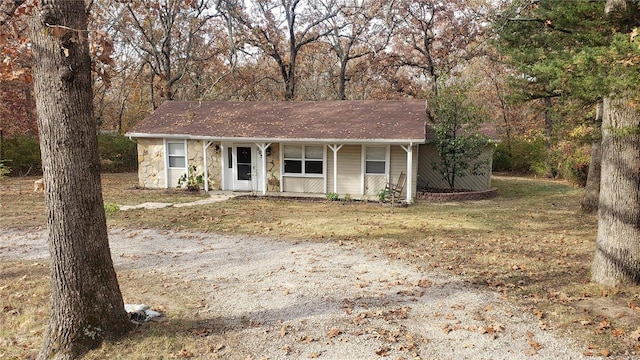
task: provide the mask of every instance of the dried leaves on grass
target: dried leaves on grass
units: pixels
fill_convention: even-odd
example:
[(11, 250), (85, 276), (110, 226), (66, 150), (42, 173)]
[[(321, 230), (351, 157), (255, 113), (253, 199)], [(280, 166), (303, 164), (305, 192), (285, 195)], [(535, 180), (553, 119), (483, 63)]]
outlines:
[[(410, 207), (391, 210), (375, 203), (357, 202), (315, 202), (239, 199), (191, 208), (172, 208), (149, 211), (134, 211), (109, 214), (108, 221), (111, 226), (128, 227), (150, 227), (200, 231), (229, 232), (274, 237), (296, 241), (333, 241), (339, 244), (350, 242), (369, 248), (378, 248), (393, 258), (406, 259), (426, 269), (439, 269), (460, 275), (479, 286), (485, 286), (503, 294), (504, 298), (518, 303), (538, 319), (543, 328), (556, 329), (573, 334), (585, 347), (585, 354), (604, 355), (639, 352), (640, 286), (609, 289), (590, 284), (588, 274), (594, 251), (597, 224), (595, 217), (577, 213), (581, 190), (559, 182), (517, 178), (494, 178), (493, 185), (499, 187), (500, 197), (490, 200), (456, 203), (418, 203)], [(18, 180), (8, 178), (1, 185), (0, 226), (31, 225), (44, 225), (43, 195), (32, 194), (32, 182), (11, 183)], [(122, 204), (130, 204), (148, 201), (167, 201), (166, 197), (173, 196), (172, 202), (189, 201), (189, 195), (159, 190), (128, 190), (136, 183), (135, 174), (107, 174), (102, 177), (106, 201)], [(603, 308), (626, 308), (623, 316), (601, 313)], [(535, 339), (529, 339), (532, 353), (538, 351)]]
[[(624, 304), (639, 300), (640, 287), (608, 290), (589, 283), (589, 271), (594, 251), (597, 223), (595, 216), (581, 214), (577, 211), (582, 190), (560, 182), (518, 178), (494, 178), (494, 185), (499, 188), (500, 197), (490, 200), (455, 203), (418, 203), (406, 208), (396, 208), (394, 212), (376, 203), (356, 202), (316, 202), (237, 199), (192, 209), (163, 209), (149, 213), (116, 214), (110, 217), (111, 224), (208, 231), (240, 233), (301, 241), (331, 241), (341, 244), (351, 242), (366, 248), (378, 248), (393, 258), (406, 259), (426, 269), (439, 269), (463, 276), (476, 285), (487, 287), (504, 294), (505, 298), (517, 302), (539, 320), (542, 327), (574, 334), (579, 343), (597, 345), (613, 354), (634, 351), (640, 343), (629, 335), (637, 328), (631, 323), (611, 316), (614, 328), (624, 332), (622, 336), (609, 329), (598, 331), (598, 304), (602, 301)], [(640, 310), (626, 318), (640, 321)], [(531, 339), (531, 351), (536, 352), (535, 340)], [(579, 306), (589, 299), (595, 300), (588, 306)], [(581, 325), (586, 318), (590, 325)], [(353, 286), (366, 286), (365, 282)]]
[[(209, 335), (222, 331), (197, 316), (197, 309), (203, 304), (194, 302), (191, 295), (198, 292), (197, 285), (170, 279), (161, 274), (147, 271), (143, 273), (131, 271), (119, 274), (120, 287), (125, 295), (125, 302), (153, 304), (154, 310), (158, 310), (171, 320), (146, 323), (142, 326), (132, 331), (130, 335), (116, 343), (104, 343), (102, 347), (89, 353), (85, 359), (125, 358), (130, 359), (148, 359), (151, 354), (166, 354), (173, 358), (187, 358), (200, 356), (206, 354), (212, 358), (226, 351), (225, 344), (212, 344)], [(0, 286), (0, 353), (0, 359), (35, 359), (42, 343), (42, 337), (46, 327), (49, 311), (49, 263), (29, 261), (17, 262), (0, 262), (0, 278), (4, 280)], [(173, 284), (170, 288), (162, 287), (169, 282)]]

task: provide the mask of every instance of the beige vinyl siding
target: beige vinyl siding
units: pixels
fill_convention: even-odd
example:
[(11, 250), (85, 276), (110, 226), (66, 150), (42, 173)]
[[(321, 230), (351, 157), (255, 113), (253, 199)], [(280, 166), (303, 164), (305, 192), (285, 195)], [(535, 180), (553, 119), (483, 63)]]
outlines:
[[(438, 161), (439, 157), (435, 146), (430, 144), (420, 146), (419, 155), (420, 159), (419, 168), (419, 178), (420, 182), (417, 187), (449, 188), (448, 184), (433, 168), (433, 164)], [(483, 175), (469, 175), (456, 178), (456, 188), (479, 191), (491, 189), (491, 156), (493, 152), (493, 147), (489, 147), (485, 152), (485, 156), (489, 158), (489, 164)]]
[[(290, 159), (297, 160), (301, 163), (301, 174), (292, 173), (283, 175), (282, 180), (283, 192), (289, 192), (312, 193), (320, 194), (325, 193), (325, 176), (327, 176), (326, 161), (326, 153), (325, 146), (315, 144), (291, 145), (283, 144), (282, 149), (284, 158), (286, 159), (287, 150), (287, 146), (291, 146), (294, 150), (299, 147), (299, 153), (293, 152)], [(322, 174), (314, 173), (306, 173), (306, 163), (322, 161)], [(283, 165), (286, 166), (286, 160), (284, 160)]]
[(419, 160), (420, 156), (419, 151), (420, 146), (418, 145), (417, 145), (413, 147), (412, 176), (412, 190), (411, 188), (412, 194), (412, 198), (415, 198), (415, 196), (417, 188), (417, 182), (419, 178), (419, 170), (418, 172), (419, 164)]
[(365, 195), (376, 196), (379, 191), (384, 189), (387, 183), (386, 175), (365, 175)]
[[(390, 153), (390, 170), (389, 179), (391, 183), (396, 183), (401, 172), (405, 172), (408, 176), (407, 161), (407, 152), (400, 146), (391, 146)], [(413, 146), (412, 170), (412, 197), (415, 197), (415, 186), (418, 178), (418, 161), (419, 159), (418, 146)], [(406, 198), (407, 187), (409, 182), (407, 181), (401, 195), (402, 199)]]
[(183, 170), (179, 169), (171, 168), (169, 169), (168, 182), (168, 188), (174, 188), (178, 187), (178, 182), (181, 177), (186, 173), (186, 169)]
[[(344, 145), (338, 153), (338, 194), (362, 195), (362, 147), (359, 145)], [(333, 154), (331, 154), (331, 167), (326, 169), (328, 173), (330, 173), (331, 180), (329, 189), (333, 189), (332, 176), (333, 178)]]
[[(405, 174), (408, 174), (407, 167), (407, 154), (405, 150), (400, 146), (391, 146), (390, 153), (390, 166), (389, 181), (392, 183), (396, 183), (401, 172), (405, 172)], [(400, 196), (404, 199), (406, 196), (406, 183), (405, 188)]]
[(285, 176), (283, 179), (284, 192), (315, 193), (324, 193), (324, 186), (322, 177), (305, 177)]

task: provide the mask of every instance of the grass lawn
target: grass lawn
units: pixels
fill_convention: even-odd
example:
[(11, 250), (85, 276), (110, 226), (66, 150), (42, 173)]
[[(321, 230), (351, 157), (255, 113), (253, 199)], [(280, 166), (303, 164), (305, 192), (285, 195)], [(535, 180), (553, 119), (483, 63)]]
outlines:
[[(314, 202), (241, 198), (195, 207), (167, 208), (150, 211), (127, 211), (108, 214), (108, 226), (156, 228), (258, 235), (293, 241), (327, 241), (356, 243), (363, 247), (376, 248), (394, 258), (405, 259), (427, 270), (436, 269), (460, 275), (473, 286), (488, 287), (503, 294), (505, 301), (512, 301), (539, 319), (540, 325), (573, 337), (585, 346), (586, 355), (613, 355), (640, 351), (640, 287), (606, 288), (589, 283), (589, 270), (594, 251), (597, 225), (596, 216), (577, 213), (582, 190), (561, 182), (511, 177), (494, 177), (493, 185), (499, 188), (500, 195), (497, 199), (454, 203), (417, 203), (409, 207), (393, 209), (376, 203), (356, 202)], [(33, 179), (6, 178), (0, 185), (0, 228), (44, 226), (44, 195), (31, 193)], [(14, 279), (0, 287), (0, 308), (6, 307), (5, 300), (16, 293), (32, 292), (20, 313), (46, 313), (46, 270), (41, 264), (13, 263), (0, 265), (0, 277)], [(174, 191), (133, 189), (136, 174), (107, 174), (103, 176), (104, 201), (120, 204), (135, 204), (148, 201), (179, 202), (193, 201), (203, 196)], [(14, 309), (0, 312), (0, 327), (23, 334), (22, 344), (34, 343), (44, 326), (45, 321), (17, 320)], [(131, 274), (119, 274), (127, 286), (138, 286), (142, 280)], [(12, 338), (0, 331), (0, 348)], [(189, 313), (186, 306), (175, 311), (188, 319)]]

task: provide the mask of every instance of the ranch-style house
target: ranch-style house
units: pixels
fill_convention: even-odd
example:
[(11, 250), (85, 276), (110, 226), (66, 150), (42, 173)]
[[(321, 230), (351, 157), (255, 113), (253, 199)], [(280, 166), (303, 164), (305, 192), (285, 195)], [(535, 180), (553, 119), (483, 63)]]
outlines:
[[(406, 175), (406, 185), (401, 197), (411, 204), (417, 189), (424, 187), (447, 187), (432, 165), (439, 159), (435, 147), (431, 144), (426, 124), (426, 102), (422, 100), (396, 100), (390, 101), (310, 101), (288, 102), (167, 101), (125, 135), (138, 141), (139, 185), (148, 188), (171, 188), (177, 186), (179, 178), (194, 168), (198, 175), (203, 175), (205, 190), (223, 190), (268, 193), (281, 192), (349, 195), (354, 198), (369, 196), (374, 197), (387, 183), (396, 181), (402, 172)], [(491, 168), (491, 164), (483, 175), (461, 177), (458, 187), (474, 190), (486, 190), (490, 188)]]

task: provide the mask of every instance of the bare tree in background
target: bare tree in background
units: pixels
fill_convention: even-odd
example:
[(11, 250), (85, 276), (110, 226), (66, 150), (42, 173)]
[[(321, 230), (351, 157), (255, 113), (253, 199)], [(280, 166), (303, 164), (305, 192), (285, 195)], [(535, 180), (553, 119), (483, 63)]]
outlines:
[(292, 100), (296, 99), (296, 68), (299, 54), (304, 47), (327, 35), (331, 30), (321, 26), (326, 21), (336, 16), (339, 10), (338, 6), (331, 6), (329, 11), (317, 1), (287, 0), (250, 0), (246, 3), (250, 6), (238, 6), (230, 14), (241, 28), (244, 34), (244, 40), (249, 47), (248, 52), (253, 48), (258, 49), (276, 62), (284, 85), (284, 100)]
[(324, 2), (328, 12), (333, 12), (332, 7), (340, 8), (338, 15), (328, 20), (327, 24), (331, 30), (327, 35), (327, 39), (338, 59), (338, 99), (347, 100), (346, 89), (347, 83), (350, 79), (347, 74), (350, 62), (363, 57), (376, 54), (386, 48), (393, 32), (396, 23), (385, 21), (385, 12), (388, 1), (374, 0), (346, 0), (339, 3), (333, 2)]
[(197, 62), (211, 52), (211, 43), (217, 38), (212, 33), (212, 20), (220, 18), (219, 1), (199, 0), (190, 1), (178, 0), (154, 0), (150, 1), (134, 0), (132, 1), (114, 3), (108, 2), (105, 5), (110, 13), (114, 14), (113, 25), (122, 41), (135, 50), (139, 59), (150, 70), (149, 77), (149, 83), (153, 108), (157, 106), (155, 99), (155, 81), (160, 80), (159, 96), (166, 100), (173, 100), (176, 96), (175, 86), (191, 71), (202, 71), (196, 67)]

